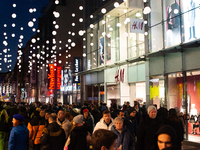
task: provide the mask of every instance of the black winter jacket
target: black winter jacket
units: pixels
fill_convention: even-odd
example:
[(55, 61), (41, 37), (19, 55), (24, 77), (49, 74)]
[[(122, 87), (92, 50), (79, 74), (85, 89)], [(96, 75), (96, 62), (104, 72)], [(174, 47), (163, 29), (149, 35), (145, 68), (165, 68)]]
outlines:
[(138, 129), (137, 133), (137, 137), (136, 150), (147, 150), (151, 149), (152, 145), (153, 147), (154, 141), (154, 136), (160, 127), (164, 125), (163, 121), (157, 117), (155, 119), (151, 119), (148, 114), (140, 123)]
[(68, 150), (87, 150), (88, 148), (87, 146), (86, 137), (88, 133), (87, 128), (86, 130), (85, 126), (76, 126), (72, 131), (70, 137), (70, 143), (68, 147)]
[(49, 144), (49, 149), (47, 150), (63, 150), (66, 140), (65, 132), (64, 131), (61, 126), (56, 123), (58, 122), (54, 122), (50, 124), (49, 124), (47, 128), (44, 128), (42, 138), (41, 136), (40, 141), (43, 146)]

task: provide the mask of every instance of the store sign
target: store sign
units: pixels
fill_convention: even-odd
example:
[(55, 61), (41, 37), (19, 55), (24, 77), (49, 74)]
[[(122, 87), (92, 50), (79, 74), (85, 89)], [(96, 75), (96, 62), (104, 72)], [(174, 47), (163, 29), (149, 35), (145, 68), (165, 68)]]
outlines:
[(50, 74), (48, 74), (49, 84), (49, 89), (55, 89), (55, 77), (54, 64), (49, 64), (49, 68)]
[(59, 90), (61, 86), (61, 67), (59, 65), (57, 68), (57, 89)]
[(79, 57), (75, 57), (74, 60), (74, 70), (75, 76), (73, 78), (73, 83), (79, 83), (80, 81), (80, 77), (77, 75), (80, 70), (80, 58)]
[(133, 33), (144, 33), (144, 20), (143, 19), (139, 19), (131, 18), (130, 25), (130, 32)]
[(119, 83), (120, 82), (124, 83), (124, 69), (118, 69), (116, 72), (115, 79), (115, 83)]

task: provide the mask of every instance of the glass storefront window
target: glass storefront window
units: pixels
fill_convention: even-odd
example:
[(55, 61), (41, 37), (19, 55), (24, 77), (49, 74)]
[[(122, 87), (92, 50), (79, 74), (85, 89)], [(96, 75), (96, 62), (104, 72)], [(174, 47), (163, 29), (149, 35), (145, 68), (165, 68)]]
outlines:
[(93, 51), (92, 54), (92, 68), (96, 68), (97, 66), (97, 62), (98, 64), (97, 59), (97, 51)]
[(105, 42), (106, 54), (106, 64), (110, 64), (115, 62), (118, 61), (119, 61), (119, 27), (117, 25), (119, 18), (113, 17), (109, 17), (108, 22), (106, 24), (106, 34), (105, 38), (106, 38)]
[[(198, 117), (200, 114), (200, 81), (200, 71), (190, 71), (186, 73), (187, 77), (187, 87), (188, 109), (188, 113), (190, 117), (188, 128), (188, 133), (195, 133), (199, 134), (200, 133), (198, 123), (193, 122), (195, 121), (198, 122)], [(195, 137), (191, 136), (190, 135), (189, 140), (191, 140)], [(191, 116), (194, 116), (194, 121), (192, 120), (193, 117)]]
[(151, 27), (151, 38), (150, 36), (151, 40), (149, 41), (151, 41), (149, 49), (149, 52), (155, 52), (160, 50), (163, 49), (163, 33), (162, 24), (158, 24), (158, 25)]
[(164, 77), (162, 76), (154, 76), (152, 77), (151, 77), (149, 81), (151, 82), (149, 82), (150, 86), (150, 104), (156, 104), (157, 106), (158, 109), (159, 107), (164, 105), (165, 104), (164, 102), (165, 96), (164, 92), (165, 94), (165, 90)]

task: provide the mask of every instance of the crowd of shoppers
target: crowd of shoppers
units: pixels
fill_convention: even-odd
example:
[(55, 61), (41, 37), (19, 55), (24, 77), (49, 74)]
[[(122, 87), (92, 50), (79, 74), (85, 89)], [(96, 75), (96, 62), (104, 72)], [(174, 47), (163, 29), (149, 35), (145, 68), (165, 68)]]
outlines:
[(4, 150), (8, 142), (8, 150), (28, 150), (30, 146), (34, 150), (81, 150), (101, 150), (105, 149), (112, 150), (160, 150), (169, 147), (181, 150), (181, 144), (183, 140), (184, 130), (182, 121), (173, 108), (168, 111), (167, 109), (162, 107), (157, 110), (156, 105), (150, 105), (147, 109), (144, 104), (142, 107), (136, 100), (132, 108), (129, 102), (128, 102), (122, 107), (117, 108), (116, 104), (111, 105), (114, 107), (108, 108), (104, 102), (98, 107), (95, 106), (97, 105), (84, 103), (84, 105), (79, 107), (75, 104), (71, 105), (54, 104), (36, 103), (29, 104), (25, 103), (16, 104), (0, 102), (0, 150)]

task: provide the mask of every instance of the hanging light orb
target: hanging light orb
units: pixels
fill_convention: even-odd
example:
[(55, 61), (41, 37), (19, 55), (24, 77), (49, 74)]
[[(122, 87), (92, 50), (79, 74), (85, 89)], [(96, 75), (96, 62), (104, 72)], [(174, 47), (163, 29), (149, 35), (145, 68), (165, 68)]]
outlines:
[(4, 24), (4, 27), (7, 27), (7, 24)]
[(68, 39), (68, 42), (71, 43), (71, 39)]
[(21, 27), (20, 30), (23, 30), (23, 27)]
[(55, 27), (55, 29), (58, 29), (59, 27), (60, 26), (56, 24)]
[(32, 22), (36, 22), (36, 18), (31, 19), (34, 21)]
[(94, 28), (94, 25), (92, 24), (90, 24), (90, 28)]
[(86, 57), (86, 53), (83, 53), (83, 57)]
[(57, 4), (59, 4), (59, 0), (55, 0), (55, 4), (59, 5)]
[(82, 37), (84, 33), (81, 29), (79, 32), (80, 37), (81, 35)]
[(29, 10), (30, 13), (33, 13), (33, 9), (31, 7)]
[(83, 6), (79, 6), (79, 10), (83, 10)]
[(12, 27), (15, 27), (15, 23), (14, 24), (13, 22)]
[(37, 32), (40, 33), (40, 30), (38, 28)]
[(71, 44), (72, 47), (75, 47), (76, 44), (73, 42)]
[(15, 37), (15, 34), (14, 33), (10, 36)]
[(36, 30), (37, 29), (33, 28), (32, 31), (35, 32)]
[(16, 18), (17, 16), (14, 12), (12, 15), (12, 18)]
[(72, 36), (75, 36), (75, 34), (76, 33), (72, 32)]
[(81, 18), (80, 17), (79, 22), (83, 22), (83, 18)]
[(71, 34), (71, 31), (69, 31), (68, 34)]
[(72, 17), (75, 17), (75, 13), (72, 13)]
[(117, 2), (115, 2), (114, 5), (115, 8), (119, 7), (119, 3)]
[(56, 24), (56, 21), (53, 21), (53, 24)]
[(52, 31), (52, 35), (56, 35), (58, 33), (56, 31)]
[(13, 7), (16, 7), (16, 4), (14, 2)]
[(29, 21), (28, 24), (29, 27), (33, 27), (34, 25), (35, 24), (31, 21)]
[(37, 42), (36, 41), (36, 39), (34, 38), (30, 41), (33, 43)]
[(33, 12), (36, 12), (36, 8), (33, 8)]
[(23, 35), (20, 35), (20, 39), (23, 39), (24, 38)]
[(90, 18), (93, 18), (93, 15), (90, 15)]
[(72, 26), (75, 26), (75, 23), (72, 23)]
[(104, 8), (102, 8), (101, 11), (104, 15), (106, 13), (106, 9)]

